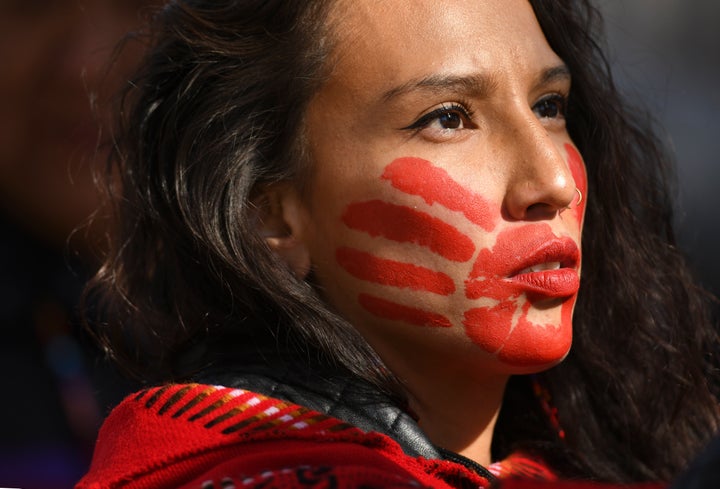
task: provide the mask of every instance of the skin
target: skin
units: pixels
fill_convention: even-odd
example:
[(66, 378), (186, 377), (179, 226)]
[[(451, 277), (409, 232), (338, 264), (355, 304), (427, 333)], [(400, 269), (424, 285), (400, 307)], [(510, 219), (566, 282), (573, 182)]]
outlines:
[[(579, 250), (584, 202), (578, 206), (577, 186), (587, 199), (584, 167), (566, 131), (562, 102), (570, 87), (570, 75), (544, 38), (529, 4), (525, 0), (450, 1), (409, 0), (392, 2), (361, 0), (337, 4), (331, 17), (336, 46), (328, 80), (311, 101), (306, 118), (306, 134), (313, 165), (308, 198), (299, 197), (289, 188), (275, 196), (288, 235), (268, 240), (302, 277), (310, 271), (324, 298), (365, 336), (391, 370), (404, 381), (421, 426), (435, 443), (484, 464), (490, 464), (490, 444), (505, 385), (510, 375), (540, 371), (562, 361), (570, 346), (574, 293), (536, 293), (506, 282), (504, 263), (511, 262), (517, 249), (524, 256), (547, 243), (557, 241)], [(579, 256), (569, 273), (579, 274)]]
[[(71, 232), (85, 221), (97, 206), (99, 195), (93, 179), (94, 165), (104, 164), (106, 153), (102, 145), (108, 138), (100, 132), (100, 126), (109, 122), (109, 99), (132, 70), (140, 54), (139, 50), (131, 46), (114, 64), (110, 63), (113, 48), (126, 32), (139, 24), (138, 9), (152, 2), (137, 0), (76, 0), (66, 1), (32, 0), (3, 0), (0, 4), (0, 59), (4, 60), (0, 81), (0, 210), (38, 237), (56, 246), (63, 246)], [(92, 239), (92, 233), (101, 229), (79, 233), (74, 243), (83, 248), (85, 239)], [(96, 107), (90, 102), (94, 96)]]

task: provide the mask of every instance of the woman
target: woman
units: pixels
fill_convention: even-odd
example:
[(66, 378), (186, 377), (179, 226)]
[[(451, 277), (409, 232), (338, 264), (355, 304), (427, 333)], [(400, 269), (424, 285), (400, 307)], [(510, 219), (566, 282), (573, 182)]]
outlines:
[[(226, 484), (486, 486), (497, 476), (581, 478), (612, 482), (669, 481), (717, 429), (719, 411), (708, 379), (717, 343), (702, 303), (672, 242), (666, 159), (652, 135), (620, 101), (597, 45), (595, 12), (585, 1), (361, 2), (171, 2), (156, 18), (151, 54), (128, 94), (132, 104), (116, 158), (123, 181), (116, 202), (120, 220), (113, 250), (94, 287), (109, 324), (99, 332), (114, 355), (167, 381), (188, 382), (149, 389), (125, 401), (105, 423), (91, 471), (80, 487), (96, 483), (209, 487)], [(582, 287), (578, 294), (582, 221)]]

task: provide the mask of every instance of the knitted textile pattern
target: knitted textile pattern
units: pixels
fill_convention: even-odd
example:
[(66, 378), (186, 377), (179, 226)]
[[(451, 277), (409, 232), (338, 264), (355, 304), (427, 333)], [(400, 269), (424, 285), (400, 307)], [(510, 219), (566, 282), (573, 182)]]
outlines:
[(127, 488), (200, 488), (231, 487), (264, 488), (436, 487), (446, 489), (452, 487), (468, 488), (489, 487), (489, 481), (460, 465), (446, 461), (408, 457), (394, 440), (379, 433), (366, 433), (340, 420), (298, 405), (244, 390), (199, 384), (183, 384), (147, 389), (127, 398), (110, 415), (101, 429), (90, 471), (77, 485), (76, 489)]
[[(77, 485), (75, 489), (107, 489), (111, 488), (144, 489), (229, 489), (242, 488), (265, 489), (348, 489), (399, 488), (476, 489), (490, 487), (490, 481), (461, 464), (445, 460), (434, 460), (406, 455), (396, 441), (378, 432), (365, 432), (341, 420), (298, 405), (245, 390), (201, 384), (180, 384), (146, 389), (125, 399), (109, 416), (101, 429), (90, 471)], [(500, 489), (595, 489), (621, 487), (575, 481), (560, 481), (539, 461), (518, 453), (488, 468), (498, 479)], [(658, 485), (637, 485), (633, 489), (658, 489)]]

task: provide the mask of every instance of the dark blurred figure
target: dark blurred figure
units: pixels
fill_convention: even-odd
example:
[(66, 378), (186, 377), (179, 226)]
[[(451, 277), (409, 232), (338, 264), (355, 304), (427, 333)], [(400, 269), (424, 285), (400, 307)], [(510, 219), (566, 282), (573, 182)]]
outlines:
[(102, 232), (102, 220), (89, 227), (83, 226), (98, 204), (99, 193), (93, 182), (93, 170), (106, 162), (102, 147), (108, 130), (101, 135), (99, 128), (109, 121), (111, 95), (117, 91), (139, 56), (139, 47), (129, 49), (111, 63), (115, 46), (126, 32), (139, 25), (147, 1), (117, 0), (1, 0), (0, 5), (0, 231), (0, 369), (4, 394), (0, 409), (0, 486), (49, 489), (71, 487), (87, 469), (98, 426), (109, 410), (132, 386), (115, 373), (79, 325), (77, 303), (84, 283), (93, 270), (92, 247)]

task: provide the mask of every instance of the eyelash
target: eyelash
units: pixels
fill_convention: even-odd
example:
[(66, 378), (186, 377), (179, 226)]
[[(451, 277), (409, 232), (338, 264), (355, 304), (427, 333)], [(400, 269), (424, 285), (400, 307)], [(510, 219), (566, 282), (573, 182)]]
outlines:
[[(567, 113), (568, 99), (566, 95), (555, 93), (546, 96), (537, 101), (533, 106), (533, 110), (539, 118), (546, 118), (550, 119), (565, 118)], [(554, 104), (558, 114), (554, 116), (544, 116), (537, 112), (540, 105), (548, 103), (549, 102)]]
[[(428, 126), (433, 122), (443, 116), (451, 114), (458, 114), (461, 118), (461, 122), (466, 129), (469, 125), (472, 118), (472, 111), (467, 108), (468, 104), (452, 103), (448, 105), (444, 104), (436, 109), (422, 116), (416, 121), (410, 125), (401, 129), (406, 130), (420, 130)], [(566, 95), (555, 93), (546, 96), (537, 101), (532, 108), (532, 109), (540, 119), (564, 119), (567, 112), (568, 99)], [(538, 112), (542, 104), (552, 103), (557, 111), (556, 115), (546, 116)]]
[(472, 115), (472, 111), (466, 108), (467, 104), (464, 106), (457, 103), (453, 103), (448, 105), (444, 104), (436, 109), (422, 116), (416, 121), (410, 125), (401, 129), (406, 130), (420, 130), (430, 125), (434, 121), (445, 115), (452, 114), (458, 114), (462, 118), (461, 122), (466, 126), (471, 119)]

